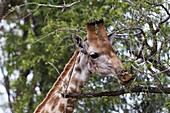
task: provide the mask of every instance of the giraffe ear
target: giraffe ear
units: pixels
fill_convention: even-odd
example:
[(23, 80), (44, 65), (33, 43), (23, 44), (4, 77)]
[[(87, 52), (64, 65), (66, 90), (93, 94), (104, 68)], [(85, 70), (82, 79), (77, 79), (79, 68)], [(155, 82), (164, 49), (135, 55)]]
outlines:
[(74, 43), (77, 48), (83, 48), (82, 39), (81, 37), (75, 34), (74, 33), (72, 37), (74, 42)]
[(74, 42), (74, 43), (77, 48), (79, 48), (79, 49), (82, 53), (87, 54), (87, 48), (85, 42), (83, 45), (83, 41), (81, 37), (75, 34), (74, 33), (72, 37)]
[(113, 40), (116, 36), (116, 35), (112, 33), (113, 34), (109, 34), (108, 37), (108, 39), (111, 45), (112, 45), (113, 41)]

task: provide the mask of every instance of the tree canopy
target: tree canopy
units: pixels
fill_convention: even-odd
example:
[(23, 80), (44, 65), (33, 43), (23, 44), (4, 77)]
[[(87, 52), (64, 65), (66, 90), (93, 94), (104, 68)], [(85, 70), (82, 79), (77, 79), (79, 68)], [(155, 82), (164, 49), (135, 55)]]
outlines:
[[(95, 113), (93, 112), (100, 113), (123, 112), (127, 113), (132, 112), (139, 113), (150, 112), (148, 113), (170, 112), (170, 84), (170, 6), (170, 2), (165, 0), (80, 0), (36, 0), (36, 3), (32, 0), (1, 0), (0, 7), (0, 66), (3, 80), (1, 80), (2, 85), (5, 87), (8, 98), (8, 103), (0, 104), (5, 113), (10, 110), (13, 113), (29, 113), (33, 112), (37, 105), (41, 102), (60, 74), (75, 50), (71, 34), (76, 33), (85, 39), (86, 35), (85, 23), (95, 19), (97, 20), (101, 18), (104, 19), (109, 38), (113, 39), (113, 44), (118, 51), (117, 55), (122, 61), (126, 69), (133, 74), (135, 78), (129, 85), (125, 86), (120, 85), (116, 79), (112, 77), (105, 77), (93, 75), (85, 85), (83, 92), (84, 93), (79, 96), (80, 98), (74, 113)], [(78, 96), (73, 94), (67, 96)], [(1, 91), (0, 96), (2, 96)]]

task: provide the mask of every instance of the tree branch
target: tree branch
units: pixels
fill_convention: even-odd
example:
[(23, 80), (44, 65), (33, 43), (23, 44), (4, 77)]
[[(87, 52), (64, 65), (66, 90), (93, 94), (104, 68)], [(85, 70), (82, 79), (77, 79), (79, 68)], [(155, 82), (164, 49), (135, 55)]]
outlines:
[[(129, 27), (123, 28), (117, 31), (113, 32), (111, 32), (108, 36), (109, 40), (113, 40), (115, 38), (125, 36), (134, 36), (141, 35), (145, 36), (145, 34), (143, 30), (144, 29), (142, 29), (138, 27), (135, 27), (131, 26)], [(129, 30), (138, 30), (138, 32), (133, 34), (120, 34), (120, 32), (124, 31), (128, 31)], [(127, 39), (123, 38), (121, 39), (125, 39), (125, 40)]]
[(74, 2), (70, 4), (65, 5), (67, 4), (61, 5), (54, 5), (48, 4), (44, 4), (33, 2), (28, 3), (20, 5), (19, 7), (21, 7), (27, 5), (36, 5), (40, 7), (44, 7), (55, 8), (63, 9), (64, 8), (69, 8), (81, 2), (83, 2), (83, 0), (79, 0), (79, 1)]
[(160, 31), (161, 27), (161, 25), (168, 21), (170, 18), (170, 13), (166, 7), (161, 3), (162, 4), (154, 4), (149, 2), (145, 2), (149, 4), (149, 5), (153, 5), (157, 7), (159, 6), (163, 8), (167, 14), (168, 16), (163, 20), (159, 22), (157, 27), (155, 31), (154, 29), (154, 34), (158, 33)]
[(37, 5), (37, 7), (27, 15), (26, 16), (26, 17), (33, 13), (34, 12), (40, 7), (42, 7), (55, 8), (62, 9), (62, 11), (66, 11), (65, 10), (70, 8), (75, 5), (81, 2), (84, 2), (84, 0), (78, 0), (78, 1), (68, 4), (59, 5), (45, 4), (38, 3), (34, 2), (30, 2), (23, 4), (15, 6), (10, 9), (8, 13), (7, 13), (2, 17), (0, 17), (1, 18), (3, 19), (7, 17), (10, 13), (14, 11), (18, 8), (29, 5)]
[(161, 71), (163, 72), (161, 73), (163, 73), (170, 77), (170, 68), (165, 66), (162, 64), (160, 64), (162, 63), (155, 59), (148, 59), (151, 63), (152, 61), (153, 66)]
[(170, 94), (170, 87), (163, 88), (161, 89), (157, 87), (152, 87), (140, 86), (137, 86), (133, 87), (128, 90), (120, 89), (122, 90), (116, 91), (112, 91), (104, 92), (94, 93), (78, 94), (61, 94), (66, 96), (66, 98), (71, 97), (80, 99), (83, 98), (92, 98), (96, 97), (111, 96), (117, 96), (129, 93), (138, 93), (142, 92), (147, 93), (153, 93), (157, 94), (159, 93)]

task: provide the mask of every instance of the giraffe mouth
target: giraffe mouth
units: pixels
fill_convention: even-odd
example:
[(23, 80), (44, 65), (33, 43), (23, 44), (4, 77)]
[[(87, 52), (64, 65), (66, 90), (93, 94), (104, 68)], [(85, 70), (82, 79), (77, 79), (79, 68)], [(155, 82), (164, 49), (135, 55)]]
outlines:
[(117, 75), (117, 77), (119, 81), (122, 85), (124, 85), (130, 82), (130, 81), (134, 80), (134, 78), (131, 73), (130, 75), (127, 70), (123, 69), (121, 70), (116, 73)]

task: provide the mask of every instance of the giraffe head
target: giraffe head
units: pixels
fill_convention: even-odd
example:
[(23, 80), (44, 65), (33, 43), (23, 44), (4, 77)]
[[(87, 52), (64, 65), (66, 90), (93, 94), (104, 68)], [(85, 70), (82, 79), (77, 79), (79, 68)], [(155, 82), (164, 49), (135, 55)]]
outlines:
[[(87, 69), (90, 72), (88, 73), (93, 73), (106, 76), (112, 76), (116, 75), (116, 77), (119, 81), (121, 84), (125, 84), (129, 82), (132, 78), (132, 75), (130, 74), (124, 69), (120, 59), (117, 57), (115, 51), (112, 46), (107, 36), (104, 25), (104, 21), (102, 19), (98, 21), (94, 21), (86, 24), (87, 34), (87, 40), (85, 41), (81, 41), (83, 40), (79, 37), (75, 35), (74, 37), (73, 35), (73, 39), (76, 45), (79, 49), (80, 50), (82, 55), (83, 55), (83, 62), (87, 62), (83, 64), (85, 64)], [(98, 29), (97, 34), (96, 31), (95, 32), (96, 24)]]

